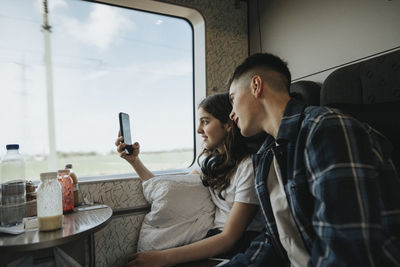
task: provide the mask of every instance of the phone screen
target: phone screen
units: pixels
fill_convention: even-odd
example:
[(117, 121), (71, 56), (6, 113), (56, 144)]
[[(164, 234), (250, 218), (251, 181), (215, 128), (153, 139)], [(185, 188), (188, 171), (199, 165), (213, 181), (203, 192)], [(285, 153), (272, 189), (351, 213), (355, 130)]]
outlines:
[(121, 134), (124, 138), (124, 143), (129, 147), (126, 147), (128, 154), (132, 153), (131, 152), (132, 144), (131, 134), (130, 123), (129, 115), (125, 113), (121, 112), (119, 114), (120, 128)]

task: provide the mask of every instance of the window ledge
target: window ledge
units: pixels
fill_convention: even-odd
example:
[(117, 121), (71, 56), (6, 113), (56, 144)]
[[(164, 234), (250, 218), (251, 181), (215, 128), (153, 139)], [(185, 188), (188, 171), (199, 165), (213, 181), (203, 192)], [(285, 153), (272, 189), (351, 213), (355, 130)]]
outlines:
[[(100, 176), (82, 177), (78, 177), (78, 180), (79, 184), (89, 184), (103, 182), (111, 182), (128, 180), (133, 179), (139, 179), (139, 176), (135, 173), (125, 173), (127, 174), (109, 175)], [(153, 172), (155, 176), (166, 175), (168, 174), (171, 175), (188, 174), (190, 171), (189, 167), (185, 169), (179, 169), (163, 171), (157, 171)]]

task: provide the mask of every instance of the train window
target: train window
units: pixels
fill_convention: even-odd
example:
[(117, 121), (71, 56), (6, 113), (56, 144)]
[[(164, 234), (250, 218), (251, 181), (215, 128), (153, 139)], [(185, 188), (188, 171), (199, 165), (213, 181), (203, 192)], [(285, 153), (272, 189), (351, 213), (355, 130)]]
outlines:
[[(130, 115), (133, 139), (140, 142), (142, 159), (151, 171), (187, 168), (194, 161), (195, 149), (195, 125), (193, 29), (190, 23), (185, 19), (108, 4), (73, 0), (1, 0), (0, 5), (0, 125), (0, 155), (4, 157), (6, 144), (19, 143), (21, 152), (26, 160), (27, 179), (38, 179), (40, 172), (63, 168), (66, 163), (72, 163), (75, 171), (81, 176), (94, 176), (129, 173), (133, 172), (132, 168), (117, 155), (114, 144), (119, 129), (118, 113), (122, 111)], [(46, 14), (45, 3), (48, 8)]]

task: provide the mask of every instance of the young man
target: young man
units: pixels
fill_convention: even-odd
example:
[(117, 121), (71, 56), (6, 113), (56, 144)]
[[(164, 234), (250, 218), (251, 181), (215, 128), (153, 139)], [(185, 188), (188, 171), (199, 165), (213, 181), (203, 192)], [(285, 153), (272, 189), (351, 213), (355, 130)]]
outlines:
[(251, 136), (263, 131), (269, 134), (263, 145), (253, 158), (255, 170), (255, 185), (265, 223), (265, 229), (254, 241), (246, 253), (235, 256), (226, 266), (400, 266), (400, 179), (390, 158), (391, 145), (385, 137), (367, 125), (361, 123), (353, 118), (326, 107), (308, 107), (290, 98), (288, 91), (291, 79), (289, 70), (282, 60), (270, 54), (256, 54), (246, 59), (234, 72), (230, 80), (230, 95), (233, 107), (230, 117), (239, 127), (243, 136)]

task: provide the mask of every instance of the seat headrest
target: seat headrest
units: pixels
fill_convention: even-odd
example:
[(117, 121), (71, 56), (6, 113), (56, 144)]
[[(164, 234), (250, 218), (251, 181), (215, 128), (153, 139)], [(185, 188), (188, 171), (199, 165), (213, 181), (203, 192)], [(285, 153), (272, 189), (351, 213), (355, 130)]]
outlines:
[(367, 123), (387, 137), (393, 145), (394, 149), (392, 158), (400, 171), (400, 64), (400, 50), (365, 61), (354, 64), (338, 69), (330, 74), (323, 83), (321, 93), (321, 105), (338, 108), (345, 112), (350, 114), (359, 120)]
[(329, 105), (335, 103), (362, 104), (370, 104), (400, 101), (400, 50), (390, 53), (338, 69), (333, 72), (327, 77), (322, 86), (320, 103), (323, 105)]
[(320, 102), (320, 95), (321, 85), (317, 83), (316, 82), (303, 80), (304, 81), (298, 81), (291, 84), (290, 89), (290, 96), (304, 103), (309, 106), (311, 105), (314, 106), (318, 106)]

